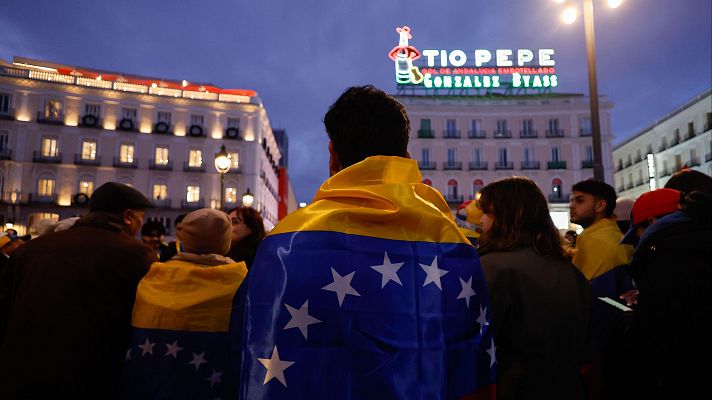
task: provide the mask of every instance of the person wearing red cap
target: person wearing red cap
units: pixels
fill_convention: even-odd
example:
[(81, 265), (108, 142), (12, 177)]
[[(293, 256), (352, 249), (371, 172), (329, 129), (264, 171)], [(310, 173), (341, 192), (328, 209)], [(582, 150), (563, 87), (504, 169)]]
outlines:
[(656, 190), (644, 193), (635, 202), (631, 211), (631, 224), (629, 229), (621, 241), (621, 244), (628, 244), (636, 247), (639, 239), (647, 228), (654, 223), (660, 218), (678, 210), (679, 206), (681, 193), (678, 190), (662, 188)]

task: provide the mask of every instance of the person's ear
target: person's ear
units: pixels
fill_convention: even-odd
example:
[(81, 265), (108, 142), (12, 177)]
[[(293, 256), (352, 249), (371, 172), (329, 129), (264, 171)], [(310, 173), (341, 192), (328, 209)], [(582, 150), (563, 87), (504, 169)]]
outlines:
[(338, 154), (332, 141), (330, 139), (328, 146), (330, 157), (329, 164), (330, 176), (332, 176), (339, 172), (342, 168), (340, 158)]
[(595, 205), (594, 210), (597, 214), (602, 213), (604, 213), (607, 206), (607, 201), (605, 200), (601, 199), (597, 201), (596, 201)]
[(129, 209), (125, 209), (122, 216), (122, 221), (124, 225), (130, 225), (132, 222), (132, 213)]

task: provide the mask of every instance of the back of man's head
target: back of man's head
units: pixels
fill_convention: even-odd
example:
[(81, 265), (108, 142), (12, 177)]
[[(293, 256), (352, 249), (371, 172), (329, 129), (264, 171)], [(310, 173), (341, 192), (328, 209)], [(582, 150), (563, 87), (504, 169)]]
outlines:
[(158, 237), (166, 235), (166, 230), (164, 225), (160, 222), (155, 220), (150, 220), (143, 224), (141, 230), (141, 235), (144, 236)]
[(402, 104), (384, 92), (370, 85), (358, 87), (351, 87), (346, 90), (329, 109), (324, 118), (325, 129), (339, 156), (342, 168), (346, 168), (371, 156), (381, 155), (406, 157), (410, 126), (406, 111)]
[(90, 212), (100, 212), (110, 214), (121, 214), (124, 210), (131, 209), (135, 209), (142, 210), (153, 207), (150, 201), (141, 193), (137, 190), (127, 185), (116, 182), (107, 182), (94, 190), (89, 202)]
[(686, 194), (689, 194), (694, 191), (699, 191), (704, 193), (708, 196), (712, 196), (712, 177), (709, 176), (699, 171), (691, 169), (683, 169), (673, 174), (671, 177), (666, 183), (664, 187), (680, 191)]
[(610, 185), (604, 182), (590, 179), (576, 183), (572, 188), (572, 191), (576, 191), (592, 195), (598, 199), (606, 200), (606, 206), (604, 214), (607, 218), (612, 216), (616, 205), (617, 196), (614, 188)]

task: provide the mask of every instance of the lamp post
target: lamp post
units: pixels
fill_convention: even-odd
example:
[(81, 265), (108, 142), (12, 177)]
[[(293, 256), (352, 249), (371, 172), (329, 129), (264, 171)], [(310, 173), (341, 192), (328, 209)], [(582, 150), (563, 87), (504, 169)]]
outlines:
[(243, 205), (246, 207), (252, 207), (252, 206), (254, 202), (254, 197), (251, 193), (249, 188), (247, 188), (247, 190), (244, 194), (242, 198)]
[[(604, 170), (602, 160), (601, 135), (599, 110), (599, 106), (596, 64), (594, 23), (593, 4), (593, 0), (583, 0), (583, 10), (585, 37), (587, 56), (589, 88), (589, 96), (593, 151), (593, 165), (594, 179), (600, 181), (605, 181)], [(576, 9), (570, 5), (563, 11), (562, 18), (565, 23), (570, 24), (574, 22), (576, 18)], [(608, 5), (612, 8), (617, 8), (622, 2), (622, 0), (608, 0)], [(558, 3), (562, 3), (566, 0), (553, 0)]]
[(218, 209), (222, 209), (224, 200), (224, 176), (230, 168), (231, 164), (231, 156), (226, 150), (224, 143), (221, 147), (219, 152), (215, 154), (214, 163), (215, 163), (215, 167), (220, 177), (220, 192)]

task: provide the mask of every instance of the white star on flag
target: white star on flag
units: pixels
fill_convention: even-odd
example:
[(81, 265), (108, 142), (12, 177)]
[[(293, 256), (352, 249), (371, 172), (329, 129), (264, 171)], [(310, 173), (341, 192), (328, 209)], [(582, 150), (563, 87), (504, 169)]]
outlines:
[(308, 338), (308, 325), (314, 324), (323, 322), (313, 317), (308, 314), (308, 300), (306, 300), (299, 310), (287, 304), (285, 305), (291, 316), (291, 319), (283, 329), (284, 330), (295, 328), (299, 328), (306, 341)]
[(493, 339), (491, 339), (491, 347), (486, 351), (490, 356), (490, 368), (494, 365), (496, 358), (496, 347), (494, 343)]
[(355, 274), (355, 271), (345, 276), (341, 276), (331, 267), (332, 276), (334, 281), (321, 289), (334, 292), (338, 295), (337, 296), (339, 303), (340, 308), (346, 295), (362, 296), (351, 286), (351, 282)]
[(472, 287), (472, 275), (467, 282), (460, 278), (459, 278), (462, 289), (460, 293), (456, 299), (460, 299), (464, 298), (466, 302), (468, 309), (469, 307), (470, 297), (477, 295), (476, 294)]
[(206, 363), (208, 363), (207, 362), (204, 357), (204, 352), (199, 354), (193, 353), (193, 360), (187, 364), (191, 365), (195, 365), (196, 369), (196, 371), (198, 370), (200, 365)]
[(143, 356), (147, 354), (153, 354), (153, 347), (154, 347), (156, 343), (150, 343), (149, 339), (147, 337), (146, 340), (144, 344), (142, 345), (137, 346), (142, 349), (142, 353), (141, 356)]
[(275, 378), (280, 382), (287, 388), (287, 384), (284, 375), (284, 371), (295, 363), (291, 361), (284, 361), (280, 360), (277, 347), (275, 345), (271, 358), (267, 359), (263, 358), (258, 358), (259, 362), (267, 369), (267, 372), (264, 380), (263, 385), (267, 384), (271, 379)]
[(476, 321), (480, 326), (480, 333), (481, 335), (483, 331), (485, 326), (490, 324), (489, 323), (486, 318), (486, 307), (483, 308), (481, 304), (480, 306), (480, 313)]
[(391, 263), (389, 258), (387, 252), (384, 252), (384, 257), (382, 265), (371, 266), (371, 268), (382, 274), (382, 289), (389, 281), (393, 281), (397, 283), (402, 286), (402, 282), (401, 282), (397, 273), (399, 269), (403, 266), (404, 262), (396, 263)]
[(434, 283), (442, 291), (441, 281), (441, 277), (448, 273), (448, 271), (438, 268), (437, 257), (436, 255), (431, 265), (423, 264), (419, 264), (424, 271), (425, 271), (427, 275), (423, 285), (423, 287), (427, 286), (430, 283)]
[(210, 386), (211, 388), (217, 383), (221, 383), (221, 379), (222, 371), (216, 371), (214, 368), (212, 371), (212, 375), (205, 380), (209, 382), (210, 382)]
[(184, 349), (177, 344), (177, 340), (175, 340), (173, 344), (170, 344), (166, 343), (166, 346), (167, 350), (165, 354), (165, 356), (173, 356), (175, 360), (176, 358), (177, 360), (177, 353), (182, 350)]

